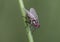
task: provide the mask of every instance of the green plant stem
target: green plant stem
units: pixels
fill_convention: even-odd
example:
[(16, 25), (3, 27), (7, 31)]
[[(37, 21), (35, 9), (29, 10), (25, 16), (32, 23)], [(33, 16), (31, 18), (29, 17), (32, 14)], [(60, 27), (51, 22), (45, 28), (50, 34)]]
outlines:
[[(25, 26), (27, 26), (26, 30), (29, 42), (34, 42), (32, 34), (29, 26), (26, 25), (25, 20), (27, 19), (23, 18)], [(26, 12), (24, 10), (25, 6), (24, 8), (23, 0), (19, 0), (20, 10), (21, 8), (22, 16), (26, 17), (25, 16)]]

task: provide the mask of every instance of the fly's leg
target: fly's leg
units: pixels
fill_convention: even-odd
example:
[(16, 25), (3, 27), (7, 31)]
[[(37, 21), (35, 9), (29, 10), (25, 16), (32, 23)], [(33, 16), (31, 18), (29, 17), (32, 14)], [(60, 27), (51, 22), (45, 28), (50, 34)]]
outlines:
[(28, 25), (29, 27), (31, 22), (28, 17), (25, 17), (26, 21), (25, 20), (26, 26), (27, 27)]
[(23, 21), (26, 23), (25, 29), (28, 25), (27, 17), (25, 16), (21, 16), (27, 20)]
[(33, 32), (37, 30), (37, 28), (35, 28), (31, 23), (30, 28), (32, 32)]
[(25, 17), (23, 16), (26, 20), (25, 21), (26, 24), (25, 28), (27, 28), (27, 26), (30, 26), (31, 28), (30, 24), (31, 26), (31, 21), (29, 17), (26, 15)]

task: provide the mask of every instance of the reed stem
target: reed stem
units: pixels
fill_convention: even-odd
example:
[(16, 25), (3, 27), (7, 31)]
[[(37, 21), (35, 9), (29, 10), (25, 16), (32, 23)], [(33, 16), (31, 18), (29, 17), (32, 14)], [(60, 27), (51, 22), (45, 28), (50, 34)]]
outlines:
[[(34, 42), (32, 34), (30, 28), (31, 27), (26, 25), (25, 21), (27, 20), (24, 18), (23, 17), (24, 23), (24, 25), (27, 26), (26, 28), (26, 30), (29, 42)], [(24, 10), (25, 6), (24, 8), (23, 0), (19, 0), (20, 10), (21, 8), (22, 16), (24, 16), (25, 18), (26, 12)]]

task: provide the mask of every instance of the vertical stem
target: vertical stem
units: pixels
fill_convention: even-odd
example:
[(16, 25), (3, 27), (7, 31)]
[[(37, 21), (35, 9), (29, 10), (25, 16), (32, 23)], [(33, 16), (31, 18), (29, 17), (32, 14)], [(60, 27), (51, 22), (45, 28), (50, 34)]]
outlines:
[[(29, 26), (27, 26), (26, 30), (29, 42), (34, 42), (32, 34)], [(19, 0), (20, 8), (21, 8), (22, 16), (26, 17), (25, 16), (26, 12), (24, 10), (25, 6), (24, 8), (23, 0)], [(27, 19), (23, 18), (25, 26), (26, 26), (25, 20)]]

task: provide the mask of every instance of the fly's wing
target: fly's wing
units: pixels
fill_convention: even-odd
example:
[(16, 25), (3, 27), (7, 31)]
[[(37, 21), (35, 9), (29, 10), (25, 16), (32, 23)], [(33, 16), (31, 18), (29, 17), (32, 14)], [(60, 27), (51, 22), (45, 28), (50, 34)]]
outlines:
[(35, 18), (35, 17), (29, 10), (25, 9), (24, 9), (27, 14), (30, 18)]
[(30, 8), (30, 13), (31, 13), (36, 17), (34, 18), (38, 19), (38, 16), (34, 8)]

